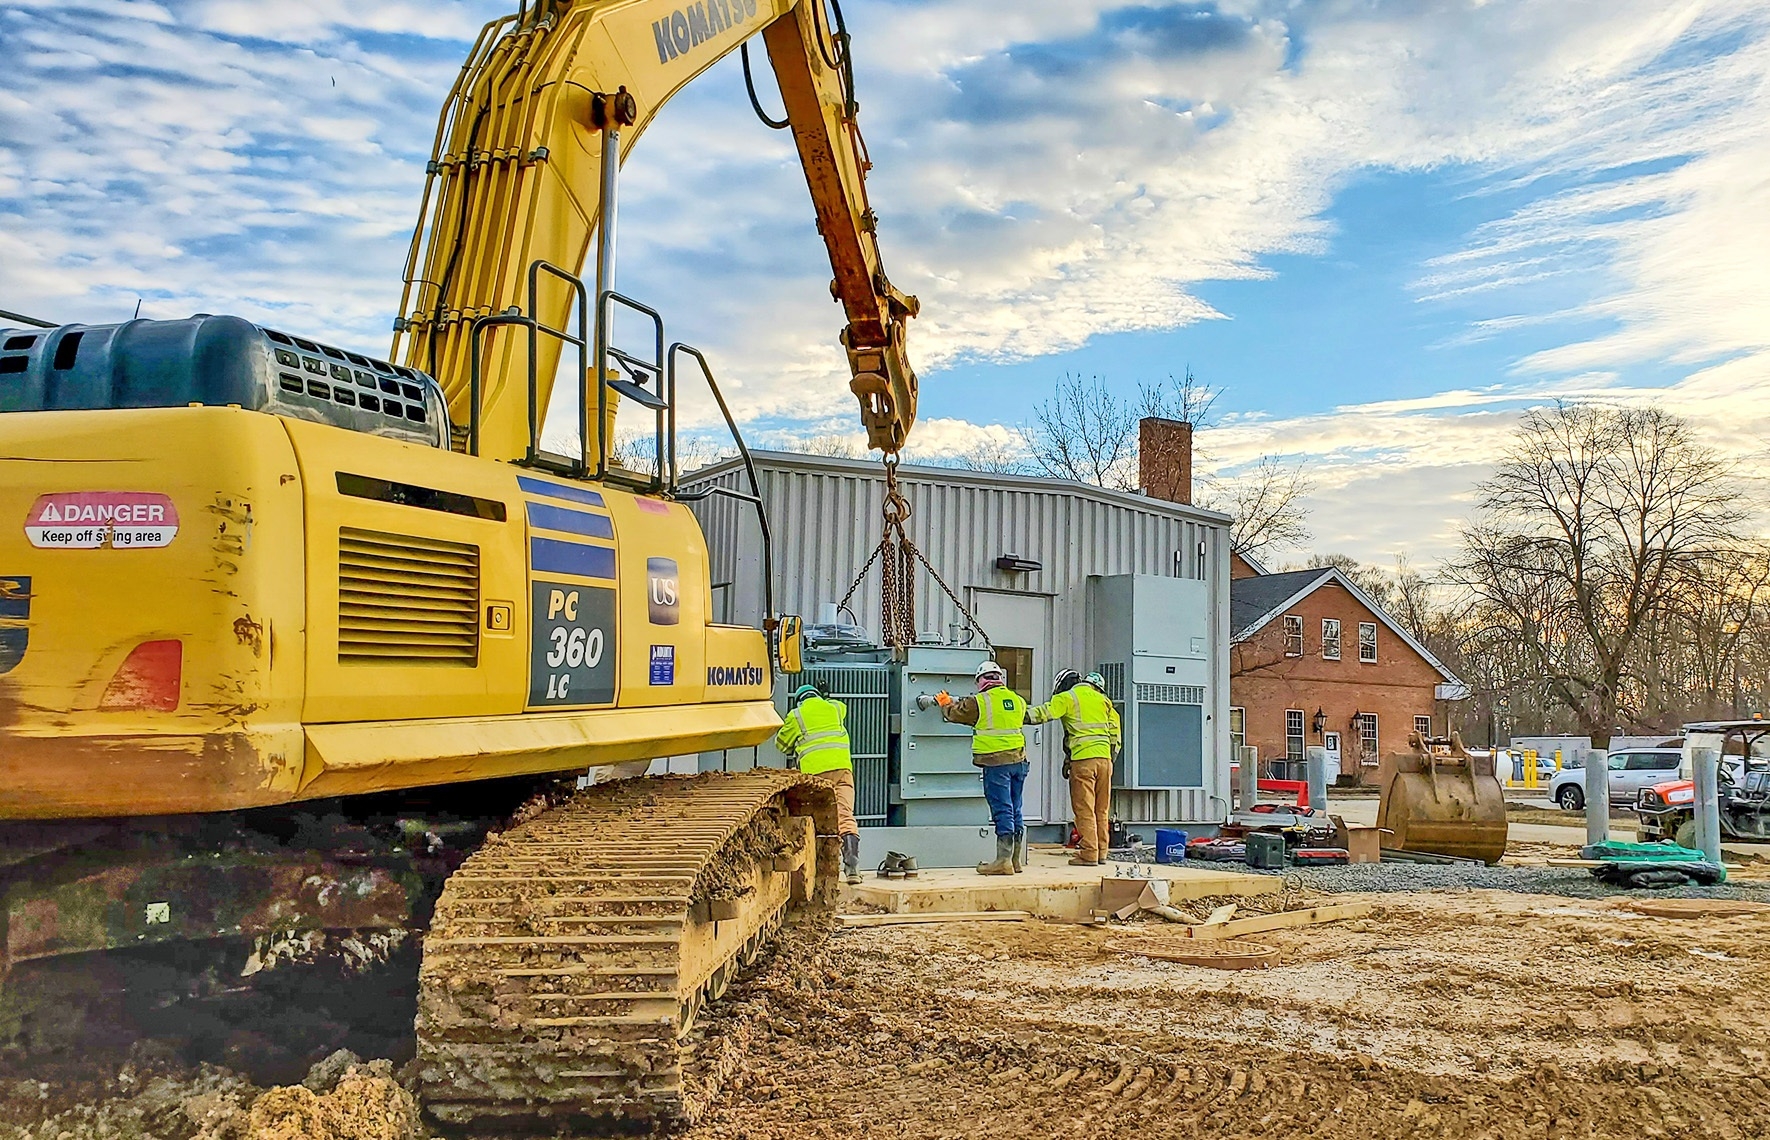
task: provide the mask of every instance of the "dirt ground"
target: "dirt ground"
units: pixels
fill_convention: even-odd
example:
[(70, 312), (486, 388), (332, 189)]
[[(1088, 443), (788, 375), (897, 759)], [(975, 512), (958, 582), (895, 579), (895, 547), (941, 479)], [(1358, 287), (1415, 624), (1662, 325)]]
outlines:
[[(703, 1140), (808, 1140), (859, 1135), (921, 1137), (1165, 1136), (1366, 1139), (1373, 1137), (1746, 1137), (1766, 1135), (1770, 1095), (1762, 1078), (1770, 1042), (1763, 976), (1770, 959), (1770, 916), (1673, 921), (1635, 916), (1609, 903), (1485, 891), (1368, 897), (1377, 909), (1368, 920), (1256, 936), (1283, 954), (1277, 969), (1226, 973), (1111, 952), (1130, 932), (1030, 922), (844, 930), (813, 961), (778, 965), (742, 998), (752, 1035), (750, 1061), (692, 1135)], [(1175, 928), (1146, 924), (1134, 933), (1156, 944), (1177, 941)]]
[[(1255, 936), (1281, 953), (1279, 967), (1258, 971), (1215, 971), (1114, 951), (1107, 943), (1176, 944), (1180, 930), (1158, 921), (1103, 928), (1027, 921), (849, 929), (786, 949), (734, 991), (704, 1031), (746, 1038), (746, 1057), (689, 1140), (851, 1140), (854, 1136), (983, 1138), (1147, 1136), (1369, 1140), (1374, 1137), (1521, 1138), (1699, 1137), (1736, 1140), (1768, 1134), (1770, 1009), (1762, 979), (1770, 965), (1770, 913), (1681, 921), (1635, 915), (1610, 900), (1577, 900), (1494, 890), (1332, 897), (1375, 905), (1369, 919)], [(422, 1133), (392, 1066), (334, 1067), (308, 1088), (259, 1089), (226, 1068), (182, 1068), (176, 1059), (146, 1047), (120, 1068), (0, 1082), (0, 1140), (190, 1140), (409, 1140)]]
[[(1570, 812), (1554, 807), (1544, 807), (1533, 803), (1507, 802), (1507, 817), (1512, 822), (1517, 822), (1582, 827), (1586, 824), (1583, 811)], [(1613, 831), (1632, 831), (1638, 828), (1638, 817), (1631, 805), (1612, 805), (1609, 815)]]

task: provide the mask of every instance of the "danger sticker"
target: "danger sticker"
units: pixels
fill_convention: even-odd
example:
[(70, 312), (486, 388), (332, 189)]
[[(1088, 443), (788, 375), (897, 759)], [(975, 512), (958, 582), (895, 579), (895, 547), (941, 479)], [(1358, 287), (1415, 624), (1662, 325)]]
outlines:
[(24, 529), (31, 543), (38, 548), (95, 549), (109, 545), (114, 548), (157, 548), (169, 545), (178, 532), (178, 514), (170, 497), (161, 493), (92, 491), (41, 494), (27, 516)]

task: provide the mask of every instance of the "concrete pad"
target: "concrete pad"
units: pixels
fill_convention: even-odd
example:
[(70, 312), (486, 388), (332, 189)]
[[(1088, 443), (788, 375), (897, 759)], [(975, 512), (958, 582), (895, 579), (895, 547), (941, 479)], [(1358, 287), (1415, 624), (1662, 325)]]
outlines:
[[(1054, 847), (1033, 847), (1026, 871), (1012, 876), (980, 876), (972, 869), (923, 869), (916, 879), (884, 880), (868, 871), (860, 885), (843, 887), (843, 898), (880, 907), (891, 913), (968, 912), (995, 910), (1024, 910), (1039, 917), (1084, 922), (1100, 904), (1100, 880), (1115, 878), (1114, 864), (1094, 868), (1068, 866), (1070, 851)], [(1282, 883), (1278, 876), (1257, 875), (1207, 864), (1137, 864), (1138, 878), (1151, 877), (1167, 881), (1169, 901), (1178, 902), (1209, 896), (1266, 894), (1281, 891)], [(1132, 865), (1121, 864), (1120, 878)]]

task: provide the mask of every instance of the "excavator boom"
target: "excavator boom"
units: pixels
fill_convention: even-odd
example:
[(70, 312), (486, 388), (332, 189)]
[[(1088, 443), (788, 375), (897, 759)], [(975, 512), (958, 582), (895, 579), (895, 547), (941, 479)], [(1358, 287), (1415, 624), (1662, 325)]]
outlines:
[[(763, 32), (834, 273), (832, 288), (848, 319), (842, 338), (871, 446), (893, 454), (902, 447), (915, 415), (916, 379), (904, 353), (905, 326), (918, 304), (892, 287), (884, 271), (864, 186), (867, 163), (856, 119), (846, 32), (830, 26), (821, 0), (611, 0), (597, 3), (543, 2), (486, 25), (459, 75), (441, 115), (419, 222), (411, 246), (392, 356), (439, 378), (457, 427), (477, 420), (479, 453), (504, 460), (532, 457), (566, 341), (554, 335), (537, 340), (533, 394), (517, 379), (530, 374), (528, 342), (518, 335), (492, 339), (481, 363), (489, 380), (475, 410), (471, 382), (474, 320), (524, 309), (546, 329), (569, 330), (576, 297), (552, 279), (532, 290), (529, 270), (538, 261), (581, 275), (602, 227), (613, 230), (606, 153), (626, 154), (668, 98), (709, 67)], [(598, 261), (595, 310), (614, 284), (612, 268)], [(595, 376), (580, 378), (580, 407), (590, 407)], [(595, 440), (586, 440), (586, 465), (596, 465)], [(598, 435), (585, 415), (585, 436)]]

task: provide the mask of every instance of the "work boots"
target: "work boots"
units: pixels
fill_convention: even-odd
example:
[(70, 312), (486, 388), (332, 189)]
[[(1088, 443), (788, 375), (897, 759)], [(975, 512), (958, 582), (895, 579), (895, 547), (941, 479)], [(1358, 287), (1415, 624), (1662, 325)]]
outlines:
[(1015, 852), (1019, 837), (1014, 834), (998, 834), (996, 838), (996, 856), (993, 861), (977, 864), (977, 872), (982, 875), (1012, 875), (1015, 871)]
[(1023, 828), (1016, 833), (1012, 857), (1013, 873), (1021, 873), (1025, 870), (1028, 860), (1026, 841), (1027, 831)]
[(841, 856), (844, 878), (848, 884), (857, 884), (861, 882), (859, 859), (860, 837), (854, 834), (844, 834), (841, 838)]

